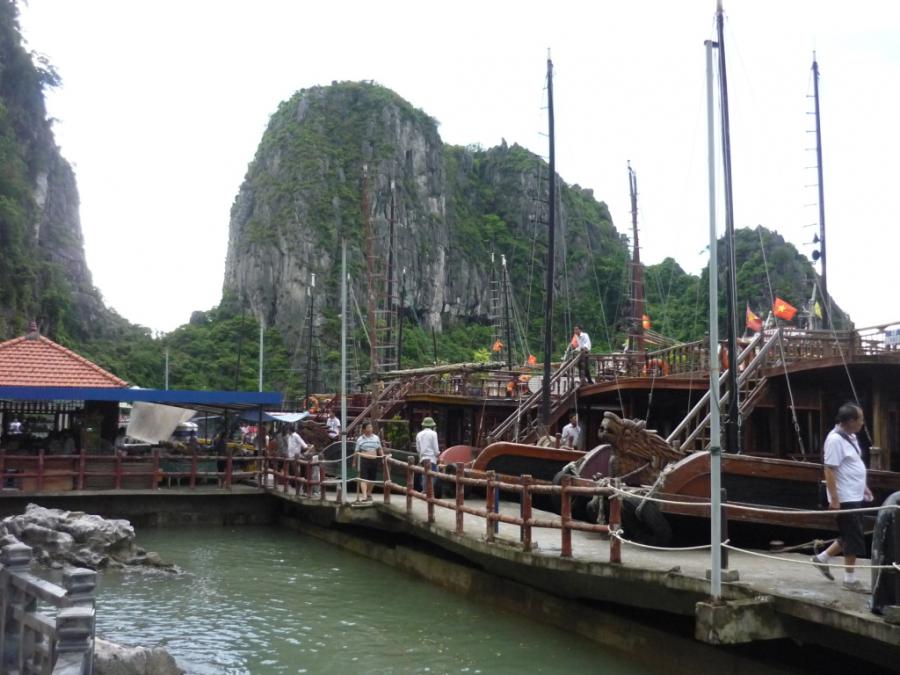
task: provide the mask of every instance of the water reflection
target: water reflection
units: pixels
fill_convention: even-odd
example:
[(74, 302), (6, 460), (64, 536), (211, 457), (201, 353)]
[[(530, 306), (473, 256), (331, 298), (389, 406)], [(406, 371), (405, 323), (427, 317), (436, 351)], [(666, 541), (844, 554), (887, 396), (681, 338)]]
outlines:
[(189, 572), (181, 576), (103, 573), (99, 591), (98, 634), (124, 644), (165, 645), (185, 669), (194, 674), (283, 673), (548, 673), (571, 672), (638, 673), (647, 672), (605, 653), (594, 643), (461, 598), (377, 563), (311, 538), (276, 528), (244, 528), (150, 530), (139, 533), (139, 542)]

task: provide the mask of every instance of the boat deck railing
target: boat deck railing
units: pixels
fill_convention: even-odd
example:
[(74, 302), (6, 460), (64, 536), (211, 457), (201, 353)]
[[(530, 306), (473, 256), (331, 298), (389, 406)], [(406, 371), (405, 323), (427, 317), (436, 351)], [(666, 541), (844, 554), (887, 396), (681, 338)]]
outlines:
[[(763, 343), (782, 331), (781, 348), (769, 351), (760, 366), (761, 370), (834, 359), (851, 362), (860, 358), (883, 357), (895, 357), (900, 361), (900, 321), (849, 331), (807, 330), (785, 326), (765, 329), (761, 334)], [(625, 353), (592, 354), (590, 358), (599, 382), (629, 378), (662, 377), (702, 379), (709, 376), (709, 352), (708, 341), (694, 341), (654, 351)], [(757, 354), (752, 350), (748, 350), (737, 367), (748, 365)], [(751, 341), (741, 340), (738, 345), (743, 353)]]

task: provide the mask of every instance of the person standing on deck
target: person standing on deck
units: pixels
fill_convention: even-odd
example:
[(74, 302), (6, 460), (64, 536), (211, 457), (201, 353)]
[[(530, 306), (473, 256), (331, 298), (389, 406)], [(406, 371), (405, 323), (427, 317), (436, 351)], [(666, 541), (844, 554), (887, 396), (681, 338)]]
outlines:
[(570, 422), (563, 427), (561, 438), (561, 446), (581, 450), (581, 439), (582, 431), (578, 423), (578, 416), (576, 412), (572, 412), (569, 418)]
[[(856, 435), (865, 425), (862, 408), (853, 403), (848, 403), (841, 406), (837, 414), (836, 425), (826, 438), (824, 445), (824, 472), (830, 510), (849, 510), (862, 508), (865, 502), (872, 502), (873, 495), (866, 483), (866, 467), (862, 460)], [(834, 580), (827, 563), (843, 552), (845, 567), (843, 589), (868, 593), (862, 582), (856, 578), (854, 567), (857, 558), (867, 554), (863, 528), (862, 513), (850, 513), (836, 516), (840, 535), (827, 549), (812, 558), (815, 568), (828, 579)]]
[[(419, 459), (419, 463), (424, 466), (425, 460), (430, 460), (431, 470), (435, 470), (438, 465), (438, 459), (440, 454), (438, 436), (434, 429), (436, 424), (433, 418), (429, 416), (423, 419), (422, 424), (422, 429), (416, 436), (416, 448)], [(424, 489), (424, 475), (417, 475), (415, 483), (418, 490)], [(432, 478), (432, 487), (434, 487), (434, 478)]]
[(378, 458), (382, 453), (382, 447), (380, 439), (374, 432), (372, 422), (366, 422), (363, 427), (363, 433), (356, 439), (356, 457), (355, 464), (359, 475), (357, 495), (357, 500), (371, 501), (372, 482), (376, 479), (378, 463)]
[(326, 425), (328, 435), (330, 439), (337, 440), (340, 434), (341, 426), (341, 421), (335, 414), (333, 410), (329, 410)]
[(588, 334), (584, 331), (580, 325), (574, 326), (574, 336), (577, 341), (576, 354), (576, 358), (580, 359), (578, 367), (582, 383), (592, 384), (593, 382), (590, 372), (590, 365), (588, 356), (591, 350), (591, 342)]

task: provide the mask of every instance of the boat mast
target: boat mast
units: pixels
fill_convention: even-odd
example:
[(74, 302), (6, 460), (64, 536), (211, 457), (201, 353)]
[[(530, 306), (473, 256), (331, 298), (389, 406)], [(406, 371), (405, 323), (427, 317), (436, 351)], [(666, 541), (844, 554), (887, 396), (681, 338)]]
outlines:
[(819, 219), (819, 257), (821, 264), (821, 293), (823, 313), (823, 325), (827, 325), (830, 317), (830, 298), (827, 288), (826, 244), (825, 227), (824, 190), (821, 134), (819, 88), (819, 73), (817, 59), (814, 51), (812, 65), (814, 89), (815, 123), (817, 166), (818, 199)]
[(311, 394), (311, 381), (312, 363), (313, 341), (314, 307), (314, 303), (315, 273), (311, 273), (311, 278), (310, 285), (307, 289), (308, 303), (308, 328), (307, 351), (306, 380), (306, 397), (305, 406), (308, 411)]
[(552, 76), (552, 63), (548, 52), (547, 65), (548, 118), (549, 154), (549, 208), (548, 231), (548, 259), (546, 273), (546, 290), (544, 324), (544, 363), (542, 383), (542, 394), (541, 417), (542, 424), (549, 430), (551, 402), (551, 385), (552, 324), (553, 308), (553, 292), (555, 249), (555, 211), (556, 189), (554, 122)]
[(363, 164), (362, 204), (364, 229), (366, 238), (367, 282), (367, 308), (370, 327), (369, 333), (370, 351), (370, 370), (373, 383), (378, 370), (377, 347), (376, 289), (374, 262), (374, 237), (370, 215), (368, 191), (368, 169), (367, 164)]
[(514, 367), (512, 348), (510, 313), (510, 299), (509, 295), (510, 291), (508, 271), (507, 267), (505, 254), (501, 254), (501, 270), (504, 293), (504, 320), (506, 329), (507, 351), (507, 362), (508, 370), (512, 371)]
[(346, 253), (347, 255), (346, 239), (342, 239), (341, 268), (341, 392), (341, 428), (340, 432), (341, 448), (341, 499), (346, 502), (347, 498), (347, 398), (347, 287)]
[(631, 329), (629, 339), (629, 349), (633, 352), (644, 352), (644, 335), (643, 318), (645, 311), (644, 280), (639, 251), (639, 239), (637, 223), (637, 187), (636, 174), (628, 162), (628, 168), (633, 234), (632, 272), (631, 276), (632, 308)]
[(388, 255), (387, 278), (387, 307), (386, 318), (387, 322), (386, 329), (386, 344), (390, 345), (394, 342), (392, 332), (394, 328), (393, 321), (393, 316), (395, 307), (394, 294), (394, 270), (395, 258), (394, 254), (395, 244), (395, 200), (394, 196), (395, 188), (395, 181), (391, 178), (390, 186), (389, 227)]
[[(736, 271), (734, 245), (734, 230), (732, 176), (730, 145), (730, 133), (724, 41), (724, 18), (721, 0), (718, 0), (716, 18), (717, 29), (720, 105), (720, 113), (722, 129), (722, 142), (725, 212), (726, 285), (727, 319), (727, 345), (730, 366), (728, 372), (729, 407), (725, 425), (726, 451), (733, 453), (740, 452), (740, 427), (739, 396), (737, 378), (737, 359), (738, 355), (736, 341), (737, 322), (736, 307)], [(710, 253), (717, 254), (715, 249)]]
[(708, 146), (709, 232), (709, 346), (710, 474), (711, 510), (710, 514), (711, 548), (710, 570), (711, 596), (717, 600), (721, 595), (721, 549), (718, 544), (721, 525), (719, 496), (721, 487), (721, 449), (719, 373), (718, 338), (718, 264), (716, 210), (716, 192), (713, 63), (712, 50), (717, 46), (715, 42), (707, 39), (706, 45)]

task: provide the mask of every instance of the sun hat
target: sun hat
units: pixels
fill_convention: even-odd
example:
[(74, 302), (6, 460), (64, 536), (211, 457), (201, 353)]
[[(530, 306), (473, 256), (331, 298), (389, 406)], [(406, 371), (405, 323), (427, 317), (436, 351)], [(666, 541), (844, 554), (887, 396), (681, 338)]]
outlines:
[(437, 425), (432, 417), (428, 416), (423, 419), (422, 424), (423, 427), (434, 427)]

